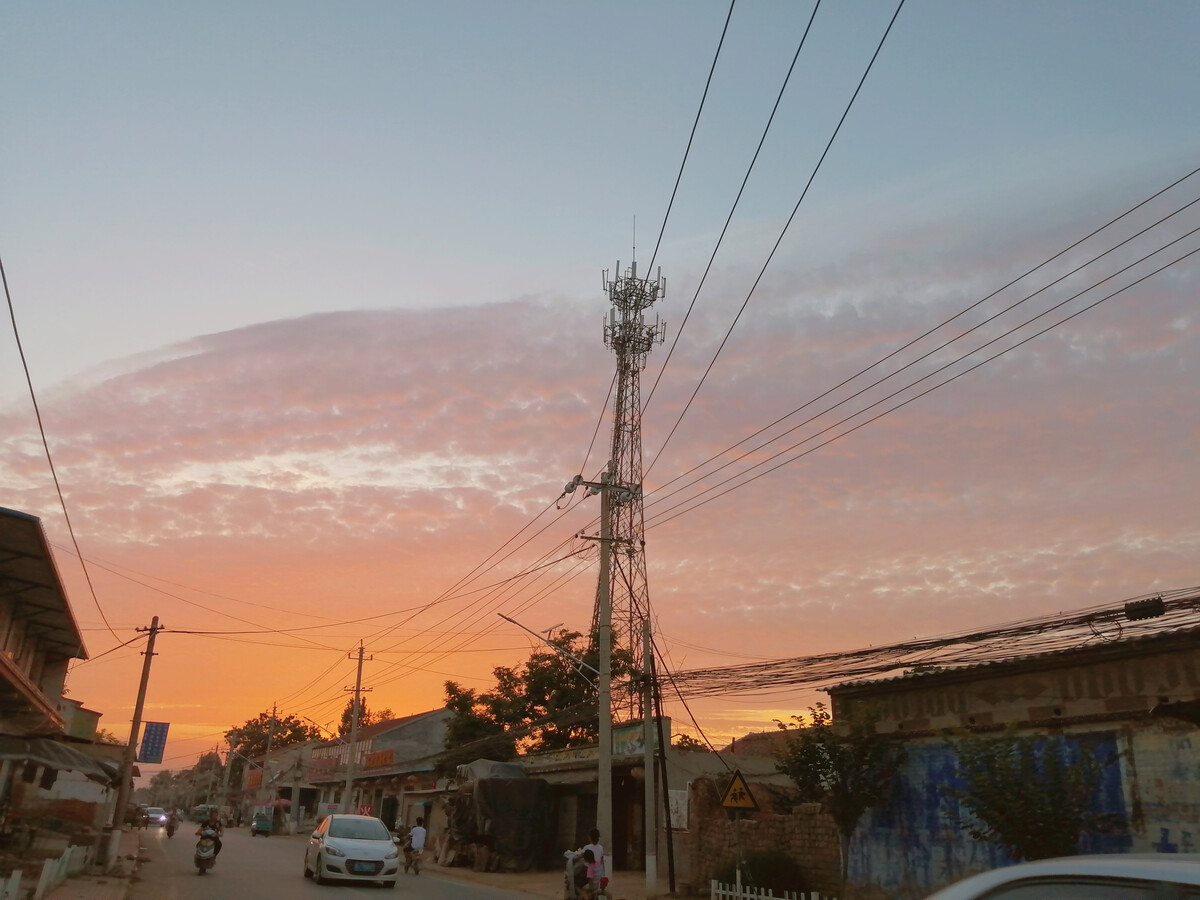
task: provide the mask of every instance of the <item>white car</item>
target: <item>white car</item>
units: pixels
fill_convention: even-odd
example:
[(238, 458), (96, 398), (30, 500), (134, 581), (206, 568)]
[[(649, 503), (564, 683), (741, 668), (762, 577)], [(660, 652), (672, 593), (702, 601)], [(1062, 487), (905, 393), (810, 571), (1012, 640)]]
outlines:
[(168, 815), (165, 809), (156, 807), (148, 807), (144, 814), (150, 827), (162, 826), (167, 823)]
[(972, 876), (931, 895), (928, 900), (1086, 900), (1200, 900), (1200, 854), (1112, 854), (1108, 855), (1070, 857), (1022, 863)]
[(399, 869), (399, 851), (395, 839), (381, 820), (375, 817), (349, 814), (333, 814), (324, 818), (312, 835), (305, 851), (304, 876), (314, 878), (319, 885), (332, 880), (382, 881), (386, 887), (394, 887)]

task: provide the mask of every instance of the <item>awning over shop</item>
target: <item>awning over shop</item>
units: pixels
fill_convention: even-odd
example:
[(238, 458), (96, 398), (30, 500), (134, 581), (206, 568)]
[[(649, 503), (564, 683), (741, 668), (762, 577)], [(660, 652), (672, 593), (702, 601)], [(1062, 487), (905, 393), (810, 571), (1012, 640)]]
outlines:
[(0, 735), (0, 761), (7, 760), (29, 763), (58, 770), (79, 771), (91, 780), (107, 785), (119, 779), (119, 766), (115, 763), (98, 760), (64, 743), (44, 738), (28, 738)]
[(74, 619), (39, 518), (26, 513), (0, 507), (0, 597), (14, 605), (25, 622), (28, 634), (37, 637), (52, 653), (70, 658), (87, 659), (81, 634)]

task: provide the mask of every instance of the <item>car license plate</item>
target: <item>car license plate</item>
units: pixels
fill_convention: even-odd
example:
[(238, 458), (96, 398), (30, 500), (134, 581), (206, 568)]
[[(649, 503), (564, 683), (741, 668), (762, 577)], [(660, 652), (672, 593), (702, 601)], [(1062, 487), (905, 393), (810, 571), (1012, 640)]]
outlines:
[(374, 874), (377, 870), (377, 864), (370, 862), (356, 862), (351, 864), (351, 870), (357, 874)]

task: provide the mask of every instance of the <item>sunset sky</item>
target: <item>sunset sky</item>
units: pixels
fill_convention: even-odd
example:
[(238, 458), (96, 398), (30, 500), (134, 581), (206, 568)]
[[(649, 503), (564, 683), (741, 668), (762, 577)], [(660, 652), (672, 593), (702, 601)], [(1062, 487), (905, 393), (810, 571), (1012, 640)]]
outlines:
[[(724, 2), (72, 3), (15, 0), (0, 9), (0, 250), (19, 336), (90, 587), (54, 490), (13, 329), (0, 338), (0, 505), (41, 517), (92, 660), (73, 667), (69, 692), (126, 736), (140, 669), (140, 641), (109, 653), (157, 615), (162, 621), (145, 718), (172, 723), (165, 767), (188, 766), (229, 728), (272, 707), (333, 726), (355, 678), (350, 652), (363, 641), (368, 706), (406, 714), (440, 706), (445, 679), (486, 690), (492, 666), (523, 661), (535, 641), (498, 612), (534, 629), (589, 627), (596, 585), (595, 544), (571, 539), (598, 515), (597, 498), (555, 502), (572, 475), (595, 478), (606, 464), (614, 358), (602, 342), (602, 269), (653, 262), (667, 279), (666, 336), (643, 372), (647, 566), (659, 640), (678, 670), (861, 647), (1124, 600), (1151, 591), (1199, 584), (1200, 303), (1200, 174), (1193, 175), (1080, 245), (1062, 252), (1200, 166), (1200, 4), (907, 1), (814, 178), (813, 173), (897, 7), (888, 2), (822, 4), (710, 272), (704, 276), (813, 8), (801, 2), (736, 4), (657, 255), (654, 251), (729, 8)], [(691, 708), (714, 743), (768, 726), (821, 698), (809, 689), (695, 701)], [(667, 693), (676, 730), (694, 732), (685, 709)], [(783, 450), (783, 455), (727, 485), (724, 479)]]

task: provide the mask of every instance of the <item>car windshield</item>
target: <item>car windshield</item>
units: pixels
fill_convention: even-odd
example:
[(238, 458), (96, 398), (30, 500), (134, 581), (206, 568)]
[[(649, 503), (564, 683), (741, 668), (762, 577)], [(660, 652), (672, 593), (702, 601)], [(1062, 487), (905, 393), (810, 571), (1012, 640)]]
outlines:
[(380, 820), (376, 819), (366, 818), (362, 819), (333, 819), (328, 830), (329, 837), (365, 840), (390, 840), (390, 833)]
[(162, 808), (158, 808), (152, 807), (147, 809), (147, 813), (152, 816), (160, 816), (165, 815), (165, 810)]

